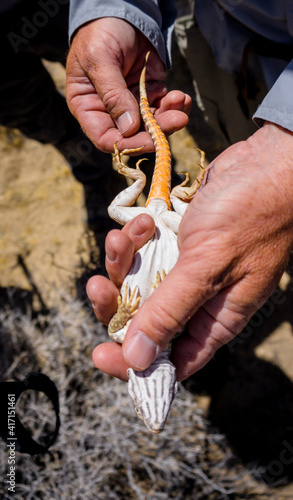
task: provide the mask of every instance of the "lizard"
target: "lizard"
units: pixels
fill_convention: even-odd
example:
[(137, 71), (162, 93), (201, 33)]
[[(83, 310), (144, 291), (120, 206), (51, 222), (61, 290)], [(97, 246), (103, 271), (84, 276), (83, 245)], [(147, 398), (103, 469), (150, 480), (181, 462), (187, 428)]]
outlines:
[[(144, 207), (133, 206), (145, 186), (146, 177), (140, 168), (141, 158), (136, 164), (136, 168), (130, 168), (122, 162), (122, 156), (139, 152), (144, 147), (119, 151), (115, 142), (113, 159), (119, 173), (135, 181), (116, 196), (108, 208), (109, 216), (123, 226), (139, 214), (146, 213), (152, 216), (156, 226), (154, 236), (136, 253), (131, 267), (123, 282), (118, 299), (118, 308), (108, 326), (108, 334), (116, 342), (123, 343), (129, 324), (141, 305), (151, 294), (177, 262), (179, 252), (177, 242), (177, 235), (180, 223), (190, 201), (201, 185), (204, 178), (204, 152), (199, 150), (201, 155), (199, 176), (191, 187), (186, 187), (190, 177), (185, 173), (185, 180), (171, 191), (171, 153), (168, 141), (151, 111), (147, 96), (146, 85), (146, 69), (150, 51), (146, 55), (139, 83), (140, 98), (139, 103), (142, 120), (153, 141), (155, 150), (155, 165), (149, 194)], [(175, 367), (170, 359), (171, 346), (167, 346), (147, 370), (142, 371), (128, 370), (128, 390), (138, 415), (142, 419), (149, 431), (156, 433), (161, 432), (165, 425), (172, 402), (178, 389)]]

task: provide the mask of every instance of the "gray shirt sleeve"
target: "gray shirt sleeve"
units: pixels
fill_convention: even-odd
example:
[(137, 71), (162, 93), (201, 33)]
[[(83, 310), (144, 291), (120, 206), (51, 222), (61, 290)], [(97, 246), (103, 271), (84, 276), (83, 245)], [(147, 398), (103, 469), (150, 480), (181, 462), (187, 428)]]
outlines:
[[(220, 66), (230, 72), (236, 72), (241, 70), (241, 55), (249, 39), (256, 33), (268, 39), (273, 42), (293, 45), (293, 0), (236, 0), (195, 0), (195, 13), (200, 29), (210, 45)], [(253, 118), (258, 125), (262, 125), (264, 121), (268, 120), (293, 131), (293, 62), (288, 65), (284, 60), (265, 57), (259, 57), (260, 64), (267, 86), (271, 89), (257, 110)], [(258, 75), (259, 67), (251, 68)]]
[(173, 26), (176, 16), (176, 9), (173, 0), (134, 0), (130, 1), (126, 0), (70, 0), (69, 34), (70, 40), (77, 29), (82, 25), (92, 20), (104, 17), (113, 17), (122, 19), (127, 21), (140, 30), (149, 40), (157, 51), (160, 57), (168, 68), (170, 65), (170, 49)]
[(269, 121), (281, 126), (293, 132), (293, 59), (279, 77), (258, 108), (253, 118), (256, 123), (261, 126), (265, 121)]

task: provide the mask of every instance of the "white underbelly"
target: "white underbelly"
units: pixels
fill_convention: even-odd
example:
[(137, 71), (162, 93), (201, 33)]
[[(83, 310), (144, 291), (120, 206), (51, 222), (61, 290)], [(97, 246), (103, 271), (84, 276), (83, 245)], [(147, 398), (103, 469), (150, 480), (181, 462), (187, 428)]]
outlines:
[(133, 291), (137, 286), (137, 292), (141, 297), (140, 304), (149, 297), (154, 290), (153, 284), (156, 285), (157, 275), (158, 271), (162, 277), (163, 270), (167, 274), (174, 266), (177, 261), (179, 253), (177, 242), (177, 237), (172, 230), (162, 224), (157, 223), (156, 232), (152, 239), (139, 250), (135, 255), (133, 263), (131, 268), (123, 283), (122, 292), (127, 282), (129, 290)]

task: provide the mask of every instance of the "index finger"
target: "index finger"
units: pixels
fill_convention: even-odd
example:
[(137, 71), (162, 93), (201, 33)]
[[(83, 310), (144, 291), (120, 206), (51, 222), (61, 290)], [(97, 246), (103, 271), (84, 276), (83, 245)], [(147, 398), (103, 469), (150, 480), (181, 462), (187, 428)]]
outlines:
[(134, 253), (146, 243), (153, 235), (155, 230), (155, 226), (153, 218), (146, 214), (141, 214), (129, 222), (121, 231), (117, 230), (110, 231), (107, 236), (105, 244), (106, 252), (106, 268), (112, 282), (116, 284), (117, 287), (120, 287), (124, 279), (132, 264)]

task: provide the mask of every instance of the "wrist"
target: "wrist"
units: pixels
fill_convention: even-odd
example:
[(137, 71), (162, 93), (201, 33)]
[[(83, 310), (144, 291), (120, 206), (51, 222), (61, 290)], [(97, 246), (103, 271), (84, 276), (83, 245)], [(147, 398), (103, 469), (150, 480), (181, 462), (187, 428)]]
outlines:
[[(283, 187), (286, 191), (292, 191), (292, 197), (293, 195), (293, 132), (271, 122), (267, 121), (257, 132), (247, 140), (250, 145), (254, 159), (259, 165), (270, 169), (272, 177), (273, 178), (277, 179), (278, 184)], [(291, 197), (291, 203), (293, 198)]]
[[(120, 55), (121, 52), (127, 51), (128, 46), (132, 50), (136, 46), (137, 38), (137, 29), (125, 20), (111, 17), (108, 18), (102, 18), (94, 19), (84, 24), (76, 31), (72, 40), (72, 45), (77, 42), (80, 43), (85, 54), (92, 51), (94, 52), (93, 59), (98, 57), (98, 50), (106, 51), (110, 54), (116, 54)], [(123, 40), (123, 44), (121, 45), (121, 40)], [(111, 44), (109, 44), (109, 40), (111, 40)]]
[(293, 173), (293, 132), (290, 131), (274, 123), (266, 121), (262, 127), (248, 139), (255, 152), (256, 152), (269, 159), (277, 158), (278, 160), (276, 167), (285, 168), (287, 165)]

